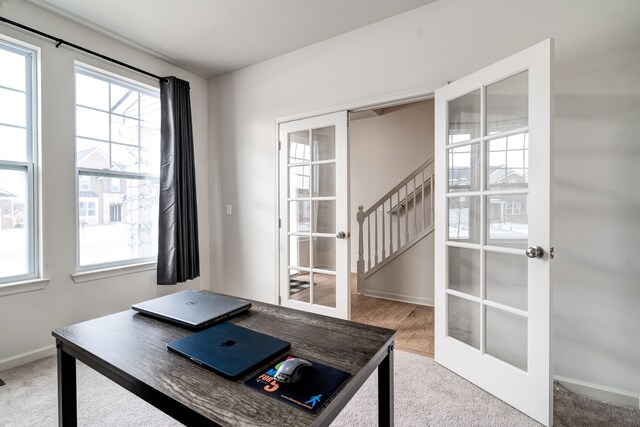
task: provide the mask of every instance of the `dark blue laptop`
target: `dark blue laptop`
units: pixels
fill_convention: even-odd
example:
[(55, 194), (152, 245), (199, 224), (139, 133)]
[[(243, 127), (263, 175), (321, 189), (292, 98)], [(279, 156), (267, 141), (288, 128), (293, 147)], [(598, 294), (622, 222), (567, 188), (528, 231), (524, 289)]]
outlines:
[(177, 353), (229, 379), (235, 379), (284, 352), (290, 348), (290, 343), (286, 341), (230, 323), (221, 323), (212, 327), (182, 338), (178, 340), (168, 343), (168, 349)]

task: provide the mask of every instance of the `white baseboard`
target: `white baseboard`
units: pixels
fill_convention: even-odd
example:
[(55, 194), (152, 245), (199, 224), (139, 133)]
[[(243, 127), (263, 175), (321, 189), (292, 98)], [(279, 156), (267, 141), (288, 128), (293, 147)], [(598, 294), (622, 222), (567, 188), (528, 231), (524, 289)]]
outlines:
[(56, 354), (56, 348), (54, 344), (49, 346), (43, 347), (8, 358), (0, 359), (0, 372), (34, 361)]
[(426, 298), (400, 294), (390, 292), (373, 290), (369, 289), (365, 289), (363, 293), (364, 296), (391, 300), (396, 301), (428, 306), (434, 307), (434, 300)]
[(554, 376), (554, 379), (569, 390), (573, 392), (597, 399), (612, 403), (636, 408), (640, 408), (640, 394), (600, 385), (564, 377), (560, 376)]

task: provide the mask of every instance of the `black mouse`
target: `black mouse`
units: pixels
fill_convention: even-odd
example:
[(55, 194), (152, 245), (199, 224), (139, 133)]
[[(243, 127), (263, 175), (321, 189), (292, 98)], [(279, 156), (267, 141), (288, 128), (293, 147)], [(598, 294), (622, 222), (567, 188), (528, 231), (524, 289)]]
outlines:
[(313, 366), (311, 362), (301, 358), (292, 358), (286, 360), (281, 363), (274, 377), (275, 380), (282, 383), (298, 383)]

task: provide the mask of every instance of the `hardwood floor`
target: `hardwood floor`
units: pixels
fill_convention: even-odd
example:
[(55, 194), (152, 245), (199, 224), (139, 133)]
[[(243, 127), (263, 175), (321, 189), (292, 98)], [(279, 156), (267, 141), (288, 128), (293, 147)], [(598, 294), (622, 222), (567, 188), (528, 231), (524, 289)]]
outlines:
[[(335, 276), (326, 274), (314, 273), (314, 283), (313, 288), (314, 304), (336, 308), (335, 282)], [(290, 287), (291, 291), (290, 298), (299, 301), (310, 302), (310, 274), (301, 274), (290, 279)]]
[(351, 320), (358, 322), (397, 330), (396, 349), (433, 357), (434, 349), (434, 312), (432, 307), (364, 296), (356, 293), (356, 275), (352, 273), (351, 288)]
[[(434, 349), (434, 316), (433, 307), (419, 305), (376, 298), (360, 295), (356, 293), (357, 274), (351, 273), (351, 320), (358, 322), (397, 330), (396, 349), (433, 357)], [(335, 308), (335, 276), (314, 274), (314, 303)], [(291, 294), (292, 299), (309, 302), (310, 294), (309, 275), (301, 275), (293, 278), (292, 287), (297, 291)]]

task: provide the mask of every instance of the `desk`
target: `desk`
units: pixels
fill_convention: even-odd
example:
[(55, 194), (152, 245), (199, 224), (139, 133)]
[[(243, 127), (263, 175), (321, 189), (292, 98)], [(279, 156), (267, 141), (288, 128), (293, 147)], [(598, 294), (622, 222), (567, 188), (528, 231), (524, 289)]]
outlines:
[(379, 425), (393, 426), (393, 347), (395, 331), (327, 317), (262, 303), (254, 302), (250, 311), (227, 320), (232, 323), (281, 338), (291, 342), (290, 353), (350, 372), (353, 376), (317, 414), (311, 414), (265, 395), (244, 385), (244, 381), (261, 369), (256, 369), (236, 381), (227, 380), (166, 349), (167, 343), (194, 332), (145, 316), (130, 310), (54, 330), (51, 334), (56, 338), (58, 375), (59, 425), (72, 426), (77, 425), (76, 360), (79, 360), (187, 426), (237, 425), (328, 426), (373, 372), (378, 368), (378, 399)]

